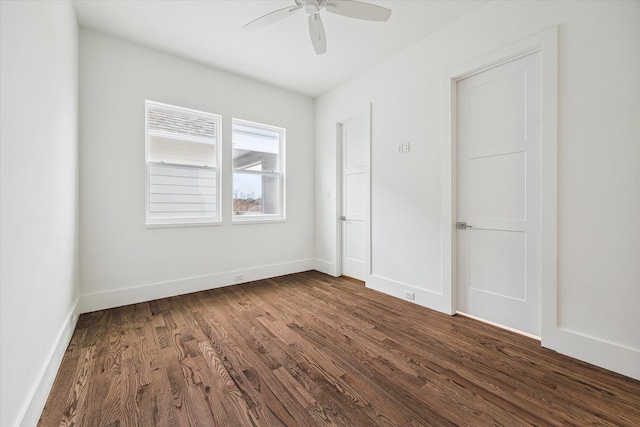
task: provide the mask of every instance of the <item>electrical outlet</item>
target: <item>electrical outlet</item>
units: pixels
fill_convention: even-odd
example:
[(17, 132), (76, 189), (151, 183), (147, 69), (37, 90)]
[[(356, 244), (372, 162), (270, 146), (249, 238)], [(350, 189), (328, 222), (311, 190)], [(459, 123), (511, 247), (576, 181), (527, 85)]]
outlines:
[(234, 279), (236, 282), (241, 281), (244, 279), (242, 274), (238, 274), (240, 275), (236, 275), (235, 274)]
[(406, 153), (410, 152), (410, 144), (409, 142), (405, 142), (403, 145), (403, 152)]
[(404, 151), (404, 146), (403, 144), (399, 144), (397, 147), (397, 154), (402, 154)]
[(414, 300), (415, 300), (415, 293), (410, 291), (404, 291), (404, 295), (405, 299)]

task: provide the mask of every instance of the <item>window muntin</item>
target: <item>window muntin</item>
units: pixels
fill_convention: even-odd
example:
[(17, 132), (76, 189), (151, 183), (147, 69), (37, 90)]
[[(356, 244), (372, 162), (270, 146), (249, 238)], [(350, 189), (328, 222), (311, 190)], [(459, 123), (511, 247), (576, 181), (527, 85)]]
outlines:
[(284, 157), (285, 129), (241, 120), (234, 119), (232, 125), (233, 153), (233, 221), (255, 221), (284, 219)]
[(147, 225), (183, 225), (216, 223), (220, 221), (219, 206), (220, 185), (219, 158), (220, 116), (179, 107), (146, 101), (146, 154), (147, 188), (146, 221)]

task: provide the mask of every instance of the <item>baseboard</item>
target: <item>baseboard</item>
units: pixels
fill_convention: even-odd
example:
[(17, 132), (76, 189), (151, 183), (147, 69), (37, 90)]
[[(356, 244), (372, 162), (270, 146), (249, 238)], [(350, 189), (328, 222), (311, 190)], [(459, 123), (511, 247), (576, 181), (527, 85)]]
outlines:
[(541, 341), (541, 337), (522, 331), (512, 328), (508, 326), (485, 319), (460, 311), (456, 311), (455, 315), (456, 315), (468, 318), (483, 323), (502, 329), (518, 334), (537, 341)]
[(609, 370), (635, 379), (640, 381), (640, 350), (609, 342), (577, 332), (558, 327), (550, 331), (543, 330), (542, 341), (542, 346), (551, 349), (560, 353)]
[(304, 259), (290, 262), (230, 271), (207, 275), (180, 279), (118, 289), (110, 291), (93, 293), (82, 295), (80, 307), (83, 313), (111, 308), (179, 295), (232, 285), (315, 269), (316, 264), (314, 259)]
[[(367, 278), (366, 283), (367, 287), (394, 297), (415, 303), (421, 306), (447, 314), (451, 314), (449, 305), (443, 303), (443, 299), (442, 294), (401, 282), (373, 274)], [(412, 300), (405, 298), (405, 290), (414, 293), (414, 299)]]
[(71, 309), (62, 325), (54, 343), (49, 353), (45, 364), (42, 368), (17, 418), (17, 425), (28, 427), (36, 426), (43, 410), (61, 364), (63, 358), (72, 336), (77, 322), (79, 311), (80, 298), (78, 296)]
[(324, 260), (319, 259), (315, 259), (315, 270), (316, 270), (325, 274), (330, 275), (335, 277), (339, 276), (335, 263)]

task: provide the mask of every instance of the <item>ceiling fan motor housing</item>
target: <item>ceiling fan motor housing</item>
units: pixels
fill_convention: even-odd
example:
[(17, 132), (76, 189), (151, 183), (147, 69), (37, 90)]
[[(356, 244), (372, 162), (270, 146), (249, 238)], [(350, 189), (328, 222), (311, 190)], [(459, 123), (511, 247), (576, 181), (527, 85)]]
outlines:
[(321, 9), (325, 7), (327, 3), (327, 0), (295, 0), (296, 5), (300, 8), (304, 8), (305, 12), (309, 15), (317, 14)]

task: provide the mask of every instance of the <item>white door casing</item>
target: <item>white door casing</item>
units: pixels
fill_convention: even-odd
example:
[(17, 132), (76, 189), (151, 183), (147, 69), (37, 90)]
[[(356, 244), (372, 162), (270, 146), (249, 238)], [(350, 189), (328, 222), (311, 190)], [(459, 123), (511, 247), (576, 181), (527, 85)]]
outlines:
[(343, 275), (365, 281), (368, 274), (369, 256), (369, 187), (370, 113), (369, 106), (358, 110), (352, 115), (339, 123), (340, 131), (342, 202), (340, 221), (341, 225), (341, 271)]
[(540, 96), (540, 53), (538, 52), (472, 75), (457, 82), (457, 221), (468, 224), (457, 229), (457, 311), (539, 337), (541, 333), (540, 216)]

